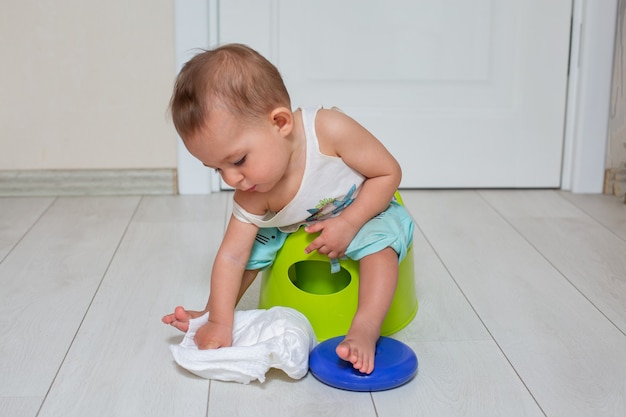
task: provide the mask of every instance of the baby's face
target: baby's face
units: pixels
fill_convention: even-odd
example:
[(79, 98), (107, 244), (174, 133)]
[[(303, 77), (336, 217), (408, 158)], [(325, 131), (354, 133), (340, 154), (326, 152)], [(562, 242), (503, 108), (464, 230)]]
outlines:
[(215, 169), (228, 185), (238, 190), (250, 192), (269, 192), (283, 179), (289, 163), (291, 151), (291, 143), (286, 137), (283, 130), (277, 125), (270, 116), (258, 120), (253, 123), (242, 123), (237, 118), (222, 110), (214, 110), (207, 126), (187, 141), (186, 145), (189, 151), (206, 166)]

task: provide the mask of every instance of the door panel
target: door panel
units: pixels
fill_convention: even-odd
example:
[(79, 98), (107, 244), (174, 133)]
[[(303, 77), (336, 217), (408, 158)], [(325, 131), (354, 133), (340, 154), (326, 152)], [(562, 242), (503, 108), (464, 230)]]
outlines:
[(284, 77), (295, 107), (315, 105), (338, 106), (374, 133), (398, 158), (404, 172), (402, 188), (510, 187), (559, 187), (560, 181), (569, 43), (571, 0), (542, 1), (538, 0), (388, 0), (384, 3), (353, 0), (230, 0), (219, 3), (219, 43), (240, 42), (252, 46), (277, 65)]

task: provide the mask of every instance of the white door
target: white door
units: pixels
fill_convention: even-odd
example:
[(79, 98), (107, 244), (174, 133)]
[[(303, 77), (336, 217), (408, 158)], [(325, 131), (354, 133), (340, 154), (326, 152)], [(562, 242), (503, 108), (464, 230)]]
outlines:
[(229, 0), (219, 3), (218, 43), (238, 42), (250, 45), (271, 60), (281, 70), (295, 106), (323, 105), (340, 107), (371, 131), (388, 147), (403, 166), (403, 188), (502, 187), (560, 187), (560, 182), (570, 34), (571, 0), (389, 0), (383, 1), (340, 0)]

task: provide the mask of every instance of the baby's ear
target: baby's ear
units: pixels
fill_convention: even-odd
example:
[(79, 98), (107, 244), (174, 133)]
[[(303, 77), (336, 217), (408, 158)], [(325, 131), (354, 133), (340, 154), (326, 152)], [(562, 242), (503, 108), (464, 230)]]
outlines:
[(272, 121), (283, 133), (288, 134), (290, 133), (293, 127), (293, 116), (292, 111), (284, 107), (280, 107), (273, 110), (271, 114)]

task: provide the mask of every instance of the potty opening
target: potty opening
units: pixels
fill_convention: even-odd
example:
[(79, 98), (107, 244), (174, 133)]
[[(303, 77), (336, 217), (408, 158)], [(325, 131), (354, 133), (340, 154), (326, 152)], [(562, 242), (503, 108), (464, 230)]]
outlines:
[(330, 263), (325, 261), (306, 260), (297, 262), (290, 266), (288, 270), (288, 274), (289, 278), (294, 285), (301, 290), (308, 293), (318, 295), (326, 295), (336, 293), (347, 287), (351, 281), (351, 276), (349, 272), (342, 267), (339, 272), (331, 274)]

